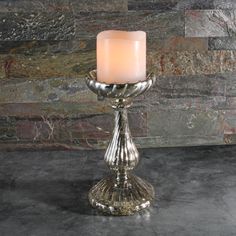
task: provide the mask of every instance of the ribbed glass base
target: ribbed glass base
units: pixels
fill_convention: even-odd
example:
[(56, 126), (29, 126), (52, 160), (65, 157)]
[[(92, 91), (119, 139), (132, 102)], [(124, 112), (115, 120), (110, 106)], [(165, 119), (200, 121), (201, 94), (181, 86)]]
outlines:
[(138, 211), (149, 207), (151, 202), (154, 198), (154, 190), (151, 184), (150, 184), (138, 177), (134, 175), (128, 175), (126, 182), (122, 185), (121, 183), (117, 184), (117, 180), (114, 175), (103, 179), (93, 186), (89, 192), (89, 200), (92, 206), (98, 209), (106, 214), (117, 215), (131, 215)]

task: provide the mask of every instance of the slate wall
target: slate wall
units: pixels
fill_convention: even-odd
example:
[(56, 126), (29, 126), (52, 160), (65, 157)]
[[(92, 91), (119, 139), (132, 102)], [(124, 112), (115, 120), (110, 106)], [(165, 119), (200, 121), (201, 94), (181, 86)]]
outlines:
[(154, 88), (146, 94), (136, 99), (130, 113), (130, 125), (137, 144), (143, 147), (201, 145), (214, 144), (231, 144), (236, 143), (236, 21), (236, 0), (75, 0), (0, 0), (0, 149), (35, 148), (105, 148), (113, 126), (113, 114), (104, 102), (98, 102), (95, 95), (88, 91), (83, 79), (86, 73), (95, 67), (95, 37), (98, 32), (106, 29), (145, 30), (148, 36), (148, 68), (159, 76)]

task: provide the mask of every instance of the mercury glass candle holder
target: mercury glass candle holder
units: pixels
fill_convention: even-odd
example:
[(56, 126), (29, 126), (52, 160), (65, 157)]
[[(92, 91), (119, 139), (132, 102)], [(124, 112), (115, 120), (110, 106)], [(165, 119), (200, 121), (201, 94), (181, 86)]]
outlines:
[(132, 99), (148, 90), (155, 82), (156, 78), (154, 74), (149, 74), (145, 81), (123, 84), (108, 84), (97, 81), (97, 74), (95, 69), (89, 73), (86, 79), (86, 83), (89, 89), (98, 95), (99, 98), (108, 98), (115, 113), (115, 126), (113, 132), (113, 136), (109, 144), (105, 154), (105, 161), (112, 172), (111, 175), (101, 180), (89, 190), (89, 200), (92, 206), (106, 214), (117, 215), (131, 215), (140, 210), (149, 207), (154, 197), (154, 189), (152, 185), (142, 179), (131, 173), (131, 171), (135, 168), (139, 161), (139, 154), (132, 138), (128, 123), (127, 108), (131, 106)]

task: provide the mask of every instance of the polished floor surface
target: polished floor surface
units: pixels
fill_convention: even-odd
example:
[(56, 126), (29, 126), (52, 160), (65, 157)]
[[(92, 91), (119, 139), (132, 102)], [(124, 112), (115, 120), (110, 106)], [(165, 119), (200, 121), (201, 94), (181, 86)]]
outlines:
[(142, 160), (135, 173), (144, 178), (154, 185), (156, 192), (156, 200), (150, 209), (133, 216), (125, 217), (114, 217), (101, 215), (91, 208), (87, 199), (88, 189), (101, 178), (109, 173), (102, 158), (104, 151), (66, 151), (34, 152), (0, 152), (0, 236), (9, 236), (55, 236), (65, 235), (94, 236), (98, 235), (105, 236), (145, 236), (160, 235), (193, 236), (197, 235), (201, 236), (236, 235), (236, 146), (217, 147), (166, 148), (140, 150)]

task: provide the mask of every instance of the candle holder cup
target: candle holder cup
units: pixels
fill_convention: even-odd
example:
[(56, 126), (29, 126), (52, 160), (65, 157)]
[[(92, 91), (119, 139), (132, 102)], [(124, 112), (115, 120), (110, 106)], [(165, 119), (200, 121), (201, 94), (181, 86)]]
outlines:
[(117, 215), (131, 215), (140, 210), (149, 207), (154, 197), (154, 189), (152, 185), (131, 173), (130, 172), (135, 168), (139, 161), (139, 154), (131, 135), (128, 122), (127, 112), (127, 108), (131, 106), (132, 99), (148, 90), (155, 82), (156, 78), (154, 74), (149, 74), (145, 81), (141, 81), (136, 83), (118, 84), (108, 84), (97, 81), (97, 75), (96, 70), (91, 71), (86, 79), (86, 83), (90, 90), (97, 94), (99, 98), (108, 98), (115, 113), (115, 126), (113, 132), (113, 136), (109, 144), (104, 157), (106, 163), (112, 172), (112, 175), (103, 179), (90, 189), (89, 194), (89, 200), (92, 206), (106, 214)]

